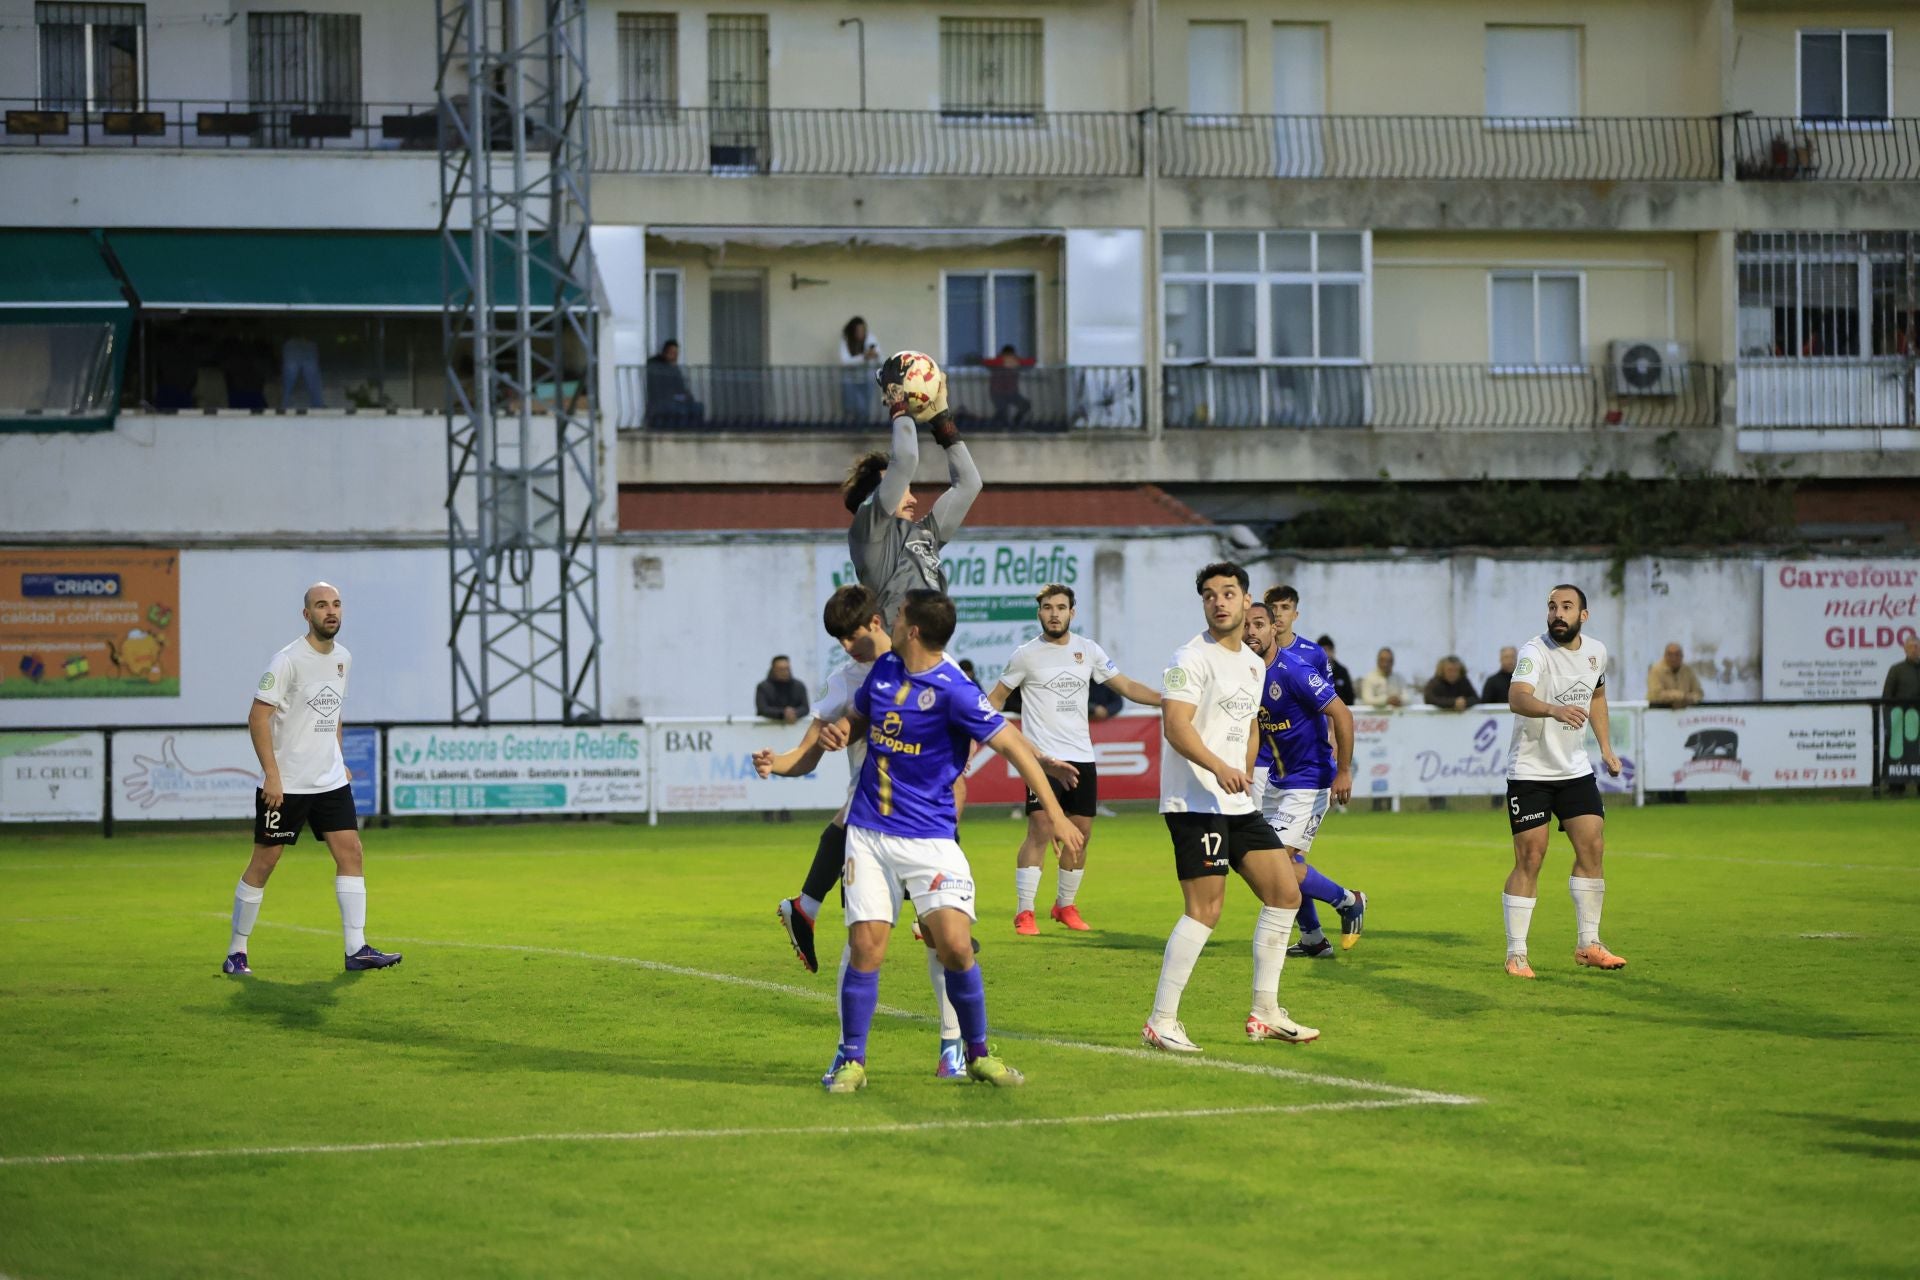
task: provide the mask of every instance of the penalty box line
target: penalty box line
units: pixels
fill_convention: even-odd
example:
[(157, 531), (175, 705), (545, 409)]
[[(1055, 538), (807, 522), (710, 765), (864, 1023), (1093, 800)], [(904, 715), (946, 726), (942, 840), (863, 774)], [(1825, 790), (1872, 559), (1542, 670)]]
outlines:
[(537, 1144), (636, 1143), (737, 1138), (867, 1136), (958, 1130), (986, 1130), (1111, 1125), (1142, 1122), (1391, 1109), (1435, 1104), (1422, 1098), (1391, 1098), (1296, 1104), (1117, 1112), (1080, 1116), (934, 1120), (841, 1125), (656, 1129), (627, 1132), (544, 1133), (353, 1143), (258, 1146), (110, 1153), (83, 1153), (0, 1157), (0, 1167), (148, 1163), (262, 1157), (370, 1154)]
[[(1138, 1059), (1190, 1069), (1225, 1071), (1375, 1094), (1404, 1101), (1432, 1105), (1476, 1105), (1482, 1098), (1367, 1080), (1194, 1055), (1174, 1055), (1142, 1048), (1080, 1041), (1009, 1030), (995, 1030), (994, 1037), (1057, 1048)], [(613, 964), (821, 1002), (836, 1002), (835, 994), (789, 984), (633, 957), (526, 945), (387, 936), (389, 942), (409, 945), (517, 953)], [(875, 1012), (898, 1020), (932, 1023), (930, 1014), (879, 1004)], [(333, 938), (339, 930), (263, 921), (260, 926)], [(206, 913), (224, 919), (224, 913)]]

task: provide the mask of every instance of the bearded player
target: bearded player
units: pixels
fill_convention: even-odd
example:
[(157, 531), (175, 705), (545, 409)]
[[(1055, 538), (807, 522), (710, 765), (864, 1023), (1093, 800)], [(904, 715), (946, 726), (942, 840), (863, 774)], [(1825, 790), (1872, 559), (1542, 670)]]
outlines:
[(1507, 937), (1506, 973), (1531, 980), (1535, 975), (1528, 962), (1528, 933), (1537, 898), (1537, 879), (1549, 842), (1549, 821), (1557, 818), (1573, 849), (1574, 863), (1568, 883), (1576, 914), (1576, 965), (1606, 970), (1624, 969), (1626, 961), (1606, 948), (1599, 933), (1604, 893), (1604, 808), (1594, 769), (1586, 750), (1586, 729), (1591, 727), (1610, 776), (1618, 777), (1622, 766), (1611, 745), (1605, 679), (1609, 656), (1601, 641), (1581, 634), (1589, 615), (1583, 589), (1563, 583), (1549, 593), (1546, 630), (1520, 647), (1507, 702), (1516, 718), (1509, 756), (1507, 798), (1515, 861), (1501, 897)]

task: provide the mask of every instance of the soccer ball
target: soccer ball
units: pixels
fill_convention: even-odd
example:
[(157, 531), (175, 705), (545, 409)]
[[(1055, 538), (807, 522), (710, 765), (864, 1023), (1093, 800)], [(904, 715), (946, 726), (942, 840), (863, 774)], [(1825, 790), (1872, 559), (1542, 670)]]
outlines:
[(889, 358), (878, 371), (883, 403), (904, 405), (908, 414), (919, 420), (928, 412), (943, 388), (944, 378), (936, 362), (929, 356), (921, 352), (901, 351)]

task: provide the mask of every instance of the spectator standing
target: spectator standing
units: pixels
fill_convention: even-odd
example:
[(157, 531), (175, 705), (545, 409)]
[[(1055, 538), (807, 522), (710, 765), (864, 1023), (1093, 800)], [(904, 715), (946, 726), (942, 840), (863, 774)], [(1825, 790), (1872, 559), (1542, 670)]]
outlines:
[(1005, 344), (994, 359), (982, 361), (989, 370), (989, 394), (994, 410), (994, 424), (1018, 428), (1024, 425), (1031, 413), (1031, 401), (1021, 393), (1020, 369), (1034, 365), (1034, 360), (1021, 358), (1013, 344)]
[(874, 389), (873, 372), (883, 359), (877, 339), (869, 330), (863, 317), (854, 316), (843, 327), (841, 340), (837, 345), (839, 362), (842, 367), (841, 380), (842, 413), (850, 424), (865, 424), (872, 421), (879, 406)]
[(1512, 676), (1517, 659), (1517, 649), (1507, 645), (1500, 650), (1498, 671), (1488, 677), (1484, 683), (1478, 701), (1503, 706), (1507, 704)]
[(1358, 704), (1353, 683), (1349, 670), (1337, 660), (1334, 641), (1330, 635), (1323, 634), (1315, 641), (1327, 657), (1331, 672), (1331, 679), (1337, 696), (1351, 707)]
[[(311, 339), (299, 336), (289, 336), (282, 345), (281, 383), (282, 411), (294, 409), (293, 399), (296, 390), (303, 392), (307, 401), (306, 407), (313, 409), (325, 407), (318, 345)], [(265, 408), (263, 395), (261, 407)]]
[(1696, 675), (1684, 662), (1683, 648), (1677, 643), (1669, 643), (1665, 648), (1662, 658), (1650, 666), (1647, 678), (1647, 701), (1651, 705), (1678, 709), (1698, 704), (1704, 700), (1703, 689)]
[(1375, 668), (1360, 679), (1358, 692), (1362, 704), (1375, 708), (1401, 707), (1406, 703), (1407, 688), (1405, 680), (1394, 673), (1395, 655), (1391, 649), (1383, 647), (1378, 651)]
[(663, 343), (659, 352), (648, 360), (646, 371), (646, 406), (645, 421), (648, 426), (667, 427), (697, 427), (704, 421), (704, 407), (692, 395), (686, 383), (684, 371), (679, 368), (680, 346), (676, 340), (669, 339)]
[(1424, 687), (1424, 698), (1428, 705), (1448, 710), (1463, 711), (1475, 705), (1478, 699), (1473, 686), (1466, 674), (1463, 661), (1457, 655), (1448, 655), (1438, 662), (1433, 676)]
[[(788, 724), (796, 723), (810, 707), (806, 685), (793, 677), (790, 658), (786, 655), (777, 655), (771, 660), (767, 676), (755, 689), (756, 713), (763, 718)], [(791, 810), (781, 809), (777, 815), (779, 822), (791, 822)], [(776, 815), (770, 811), (762, 811), (763, 821), (774, 821)]]
[(1884, 702), (1909, 704), (1920, 703), (1920, 638), (1909, 636), (1904, 643), (1904, 658), (1891, 665), (1884, 682), (1882, 698)]

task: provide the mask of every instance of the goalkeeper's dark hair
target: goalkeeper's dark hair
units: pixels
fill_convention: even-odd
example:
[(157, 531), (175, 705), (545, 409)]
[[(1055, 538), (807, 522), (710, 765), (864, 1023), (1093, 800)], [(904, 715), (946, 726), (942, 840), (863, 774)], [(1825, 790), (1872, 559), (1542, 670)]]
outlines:
[(861, 455), (851, 465), (841, 487), (846, 508), (851, 513), (856, 512), (864, 501), (878, 488), (889, 463), (889, 454), (877, 451)]
[(1577, 596), (1581, 611), (1586, 612), (1588, 608), (1587, 597), (1583, 589), (1576, 585), (1569, 583), (1561, 583), (1554, 586), (1550, 593), (1561, 591), (1571, 591)]
[(1196, 594), (1204, 593), (1205, 582), (1217, 577), (1231, 577), (1236, 581), (1243, 594), (1248, 591), (1250, 579), (1247, 570), (1235, 563), (1222, 561), (1210, 564), (1202, 568), (1197, 574), (1195, 580)]
[(921, 644), (932, 650), (942, 650), (951, 639), (956, 629), (957, 619), (954, 603), (945, 593), (927, 589), (918, 589), (907, 592), (902, 609), (902, 618), (906, 624), (918, 630)]
[(830, 596), (823, 610), (823, 625), (828, 634), (837, 640), (844, 640), (876, 619), (879, 613), (879, 602), (874, 592), (863, 585), (851, 584), (839, 588)]
[(1298, 606), (1300, 597), (1296, 589), (1290, 585), (1282, 584), (1270, 588), (1263, 594), (1263, 602), (1270, 608), (1280, 602), (1285, 601)]

